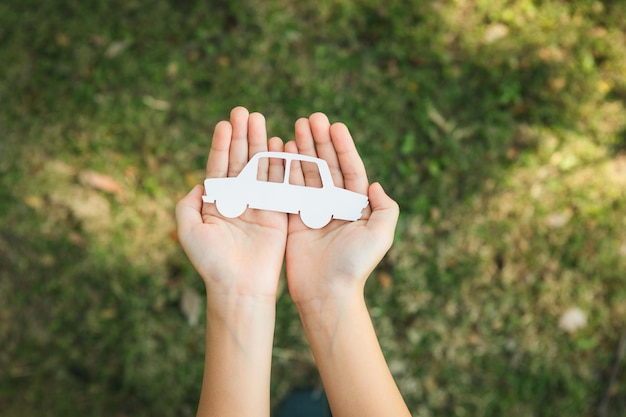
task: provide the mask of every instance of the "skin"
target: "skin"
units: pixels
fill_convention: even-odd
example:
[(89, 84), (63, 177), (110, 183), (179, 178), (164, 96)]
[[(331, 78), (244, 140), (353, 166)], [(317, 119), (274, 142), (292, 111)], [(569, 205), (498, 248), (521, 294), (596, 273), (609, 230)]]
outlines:
[[(269, 387), (277, 285), (283, 262), (287, 231), (287, 216), (282, 213), (248, 210), (239, 218), (229, 219), (220, 216), (214, 205), (202, 203), (203, 187), (197, 186), (178, 203), (176, 210), (179, 238), (190, 260), (205, 282), (207, 297), (207, 323), (205, 368), (198, 416), (262, 416), (270, 413)], [(207, 178), (231, 177), (237, 175), (252, 155), (264, 150), (283, 151), (282, 142), (276, 138), (267, 141), (264, 117), (257, 113), (249, 114), (245, 108), (238, 107), (232, 110), (229, 121), (222, 121), (216, 125), (206, 170)], [(282, 177), (282, 166), (265, 166), (268, 178)]]
[[(319, 370), (334, 417), (406, 416), (410, 415), (383, 357), (365, 302), (363, 292), (367, 278), (391, 246), (399, 212), (398, 205), (385, 194), (380, 184), (369, 184), (364, 166), (347, 127), (341, 123), (330, 124), (325, 114), (317, 113), (306, 119), (296, 121), (296, 141), (285, 144), (286, 151), (318, 157), (327, 160), (336, 186), (368, 195), (370, 205), (357, 222), (334, 221), (322, 229), (307, 229), (296, 215), (290, 215), (286, 255), (286, 270), (290, 294), (297, 307)], [(314, 173), (296, 172), (292, 180), (308, 185), (315, 185), (315, 181), (319, 181)]]
[[(207, 334), (205, 368), (198, 416), (269, 416), (269, 388), (277, 283), (284, 260), (290, 294), (298, 310), (315, 358), (335, 417), (392, 415), (405, 417), (410, 415), (385, 362), (365, 304), (363, 289), (368, 276), (390, 247), (398, 217), (398, 205), (382, 191), (380, 184), (369, 184), (364, 167), (347, 127), (340, 123), (331, 124), (322, 112), (296, 121), (295, 140), (284, 145), (278, 137), (267, 140), (264, 116), (241, 107), (232, 110), (229, 121), (217, 123), (207, 164), (207, 178), (235, 177), (255, 153), (267, 150), (292, 152), (323, 158), (328, 162), (336, 186), (368, 195), (371, 204), (356, 223), (334, 220), (322, 229), (308, 229), (296, 215), (248, 209), (237, 219), (222, 218), (212, 204), (202, 203), (203, 187), (197, 186), (178, 203), (176, 211), (180, 241), (190, 260), (204, 280), (207, 294)], [(290, 181), (300, 184), (314, 186), (320, 181), (317, 173), (304, 171), (297, 165), (292, 168)], [(260, 169), (262, 179), (279, 182), (284, 174), (282, 165), (271, 163)]]

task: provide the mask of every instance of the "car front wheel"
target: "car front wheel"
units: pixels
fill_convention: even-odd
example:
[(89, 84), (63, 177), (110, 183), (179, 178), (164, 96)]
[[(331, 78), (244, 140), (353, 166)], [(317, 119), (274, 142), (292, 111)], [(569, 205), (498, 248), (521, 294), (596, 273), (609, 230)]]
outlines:
[(216, 201), (216, 205), (217, 209), (222, 216), (229, 218), (234, 218), (238, 217), (246, 211), (247, 203), (235, 200), (221, 199)]
[(330, 222), (332, 215), (329, 213), (322, 211), (308, 210), (304, 210), (300, 212), (300, 216), (303, 223), (310, 228), (315, 229), (319, 229), (325, 226)]

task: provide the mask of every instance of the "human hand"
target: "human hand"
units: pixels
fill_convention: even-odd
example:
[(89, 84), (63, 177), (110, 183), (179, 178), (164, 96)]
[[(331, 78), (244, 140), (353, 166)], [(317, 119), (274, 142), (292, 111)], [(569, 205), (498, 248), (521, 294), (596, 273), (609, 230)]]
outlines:
[[(241, 216), (232, 219), (221, 216), (213, 203), (202, 203), (203, 187), (198, 185), (177, 204), (176, 211), (179, 239), (190, 260), (205, 282), (210, 304), (218, 308), (223, 300), (233, 297), (243, 297), (259, 299), (274, 303), (285, 250), (287, 227), (287, 214), (249, 209)], [(268, 143), (264, 117), (258, 113), (249, 114), (248, 110), (238, 106), (231, 111), (230, 121), (221, 121), (216, 125), (206, 168), (206, 178), (235, 177), (254, 154), (264, 151), (283, 151), (281, 139), (272, 138)], [(270, 164), (266, 162), (259, 167), (260, 180), (282, 180), (284, 170), (281, 164)]]
[[(334, 220), (322, 229), (309, 229), (303, 224), (298, 215), (290, 215), (286, 252), (286, 271), (290, 294), (299, 309), (309, 306), (319, 307), (344, 300), (352, 296), (362, 297), (363, 289), (368, 276), (391, 246), (399, 212), (398, 205), (386, 195), (379, 183), (369, 184), (364, 166), (347, 127), (341, 123), (330, 124), (328, 118), (323, 113), (315, 113), (308, 119), (299, 119), (295, 126), (296, 140), (285, 144), (285, 151), (317, 157), (325, 159), (328, 163), (335, 186), (368, 195), (370, 205), (364, 209), (362, 217), (354, 222)], [(292, 168), (290, 182), (311, 186), (319, 186), (319, 177), (316, 172), (297, 170), (297, 165)]]
[[(325, 159), (328, 163), (335, 186), (368, 195), (369, 203), (360, 219), (354, 222), (334, 220), (321, 229), (308, 229), (296, 215), (290, 215), (286, 251), (286, 271), (290, 294), (297, 307), (327, 394), (333, 415), (362, 417), (383, 415), (406, 416), (410, 414), (387, 366), (375, 333), (364, 299), (363, 288), (369, 275), (391, 246), (399, 212), (398, 205), (386, 195), (379, 183), (369, 185), (364, 167), (347, 127), (339, 122), (331, 125), (324, 114), (317, 113), (308, 118), (296, 121), (296, 141), (285, 144), (285, 150)], [(289, 182), (310, 186), (320, 186), (319, 174), (306, 165), (293, 164)]]

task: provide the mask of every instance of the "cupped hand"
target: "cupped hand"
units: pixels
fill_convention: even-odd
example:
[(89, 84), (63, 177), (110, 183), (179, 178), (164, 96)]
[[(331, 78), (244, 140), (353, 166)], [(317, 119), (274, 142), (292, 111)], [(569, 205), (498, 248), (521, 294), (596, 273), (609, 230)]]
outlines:
[[(341, 123), (330, 124), (328, 118), (323, 113), (316, 113), (307, 119), (299, 119), (295, 126), (296, 140), (285, 144), (285, 151), (317, 157), (327, 160), (335, 186), (367, 195), (369, 199), (369, 206), (364, 209), (362, 217), (354, 222), (334, 220), (321, 229), (310, 229), (304, 225), (297, 214), (290, 216), (286, 252), (286, 272), (290, 294), (296, 305), (302, 306), (310, 302), (338, 301), (353, 294), (361, 294), (367, 278), (391, 246), (399, 212), (398, 204), (387, 196), (379, 183), (369, 184), (364, 166), (347, 127)], [(320, 186), (318, 173), (306, 171), (311, 167), (295, 165), (291, 170), (290, 182), (310, 186)]]
[[(176, 211), (179, 239), (190, 260), (205, 282), (208, 295), (217, 299), (237, 296), (267, 299), (270, 303), (275, 300), (278, 280), (282, 266), (285, 250), (287, 230), (287, 214), (256, 210), (248, 208), (241, 216), (232, 219), (221, 216), (213, 203), (202, 203), (204, 188), (198, 185), (179, 201)], [(216, 125), (206, 168), (206, 178), (236, 177), (254, 154), (264, 151), (283, 151), (283, 144), (279, 138), (271, 138), (268, 143), (264, 117), (258, 113), (249, 114), (248, 109), (237, 107), (231, 111), (230, 121), (221, 121)], [(281, 180), (285, 173), (282, 164), (271, 164), (263, 157), (259, 170), (259, 180)]]

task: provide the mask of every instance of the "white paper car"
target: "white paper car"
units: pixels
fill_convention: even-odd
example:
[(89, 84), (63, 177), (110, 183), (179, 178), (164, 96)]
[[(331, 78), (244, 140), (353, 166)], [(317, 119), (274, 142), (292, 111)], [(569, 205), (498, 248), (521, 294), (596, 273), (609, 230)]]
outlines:
[[(248, 208), (276, 211), (294, 214), (299, 213), (304, 224), (311, 228), (323, 228), (332, 218), (351, 221), (358, 220), (362, 215), (362, 211), (368, 204), (368, 196), (334, 186), (328, 165), (325, 160), (303, 155), (281, 152), (260, 152), (253, 156), (237, 177), (221, 178), (207, 178), (204, 182), (205, 189), (204, 202), (215, 203), (219, 213), (225, 217), (232, 218), (240, 216)], [(317, 166), (322, 184), (321, 188), (293, 184), (289, 182), (292, 161), (301, 161), (301, 163), (312, 163)], [(285, 173), (282, 182), (270, 182), (257, 179), (259, 161), (263, 158), (276, 158), (284, 160)]]

